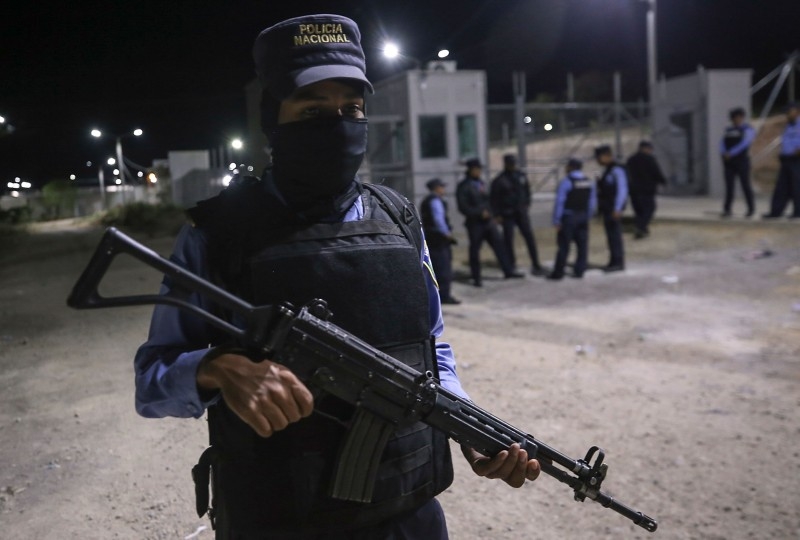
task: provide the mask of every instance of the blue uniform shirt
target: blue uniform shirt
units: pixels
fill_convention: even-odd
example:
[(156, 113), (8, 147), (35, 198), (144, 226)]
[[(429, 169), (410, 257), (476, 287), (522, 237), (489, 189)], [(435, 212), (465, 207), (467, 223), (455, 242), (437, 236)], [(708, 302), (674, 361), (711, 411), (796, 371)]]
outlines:
[(446, 222), (444, 203), (439, 197), (433, 197), (430, 202), (430, 206), (434, 228), (443, 235), (448, 236), (452, 233)]
[[(557, 226), (561, 225), (562, 218), (564, 214), (572, 213), (572, 210), (564, 208), (568, 194), (573, 188), (572, 183), (568, 176), (578, 179), (586, 179), (585, 175), (580, 171), (572, 171), (569, 175), (561, 179), (557, 187), (556, 194), (556, 199), (554, 204), (553, 221), (553, 225)], [(592, 216), (596, 208), (596, 185), (592, 182), (591, 192), (589, 202), (589, 209), (588, 216)]]
[(627, 176), (623, 167), (615, 165), (608, 174), (604, 176), (601, 180), (610, 184), (616, 181), (616, 194), (614, 204), (614, 212), (622, 212), (624, 206), (628, 197), (628, 187)]
[(788, 123), (782, 136), (781, 147), (781, 155), (787, 156), (792, 155), (797, 155), (800, 150), (800, 121), (797, 120), (793, 123)]
[(743, 131), (743, 136), (741, 141), (730, 149), (726, 149), (725, 140), (724, 136), (720, 142), (720, 154), (723, 155), (728, 153), (731, 158), (747, 152), (753, 141), (756, 134), (754, 129), (748, 124), (743, 124), (739, 127)]
[[(196, 374), (199, 363), (209, 351), (208, 342), (209, 327), (207, 323), (172, 306), (158, 305), (154, 309), (148, 339), (137, 351), (134, 362), (136, 377), (136, 410), (142, 416), (156, 418), (168, 416), (179, 417), (201, 417), (205, 409), (219, 399), (218, 393), (206, 401), (198, 392)], [(186, 225), (179, 234), (171, 259), (190, 271), (208, 279), (207, 244), (204, 232)], [(449, 344), (437, 341), (436, 352), (441, 384), (450, 391), (468, 399), (458, 379), (453, 352)], [(431, 334), (438, 339), (442, 334), (444, 328), (439, 294), (430, 270), (431, 265), (426, 250), (420, 255), (428, 291)], [(363, 205), (359, 197), (342, 220), (355, 221), (363, 218)], [(209, 307), (207, 302), (193, 294), (189, 300), (205, 309)], [(162, 285), (162, 293), (168, 292), (167, 285)]]

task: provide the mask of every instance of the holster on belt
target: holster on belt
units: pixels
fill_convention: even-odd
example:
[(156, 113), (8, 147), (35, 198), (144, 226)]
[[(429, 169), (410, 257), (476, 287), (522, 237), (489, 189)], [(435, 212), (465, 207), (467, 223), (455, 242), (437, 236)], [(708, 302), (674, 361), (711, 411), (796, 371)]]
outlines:
[(210, 493), (211, 467), (216, 458), (217, 452), (213, 446), (209, 446), (201, 455), (197, 463), (192, 469), (192, 476), (195, 486), (195, 500), (198, 517), (201, 517), (208, 512), (212, 520), (213, 526), (213, 516), (210, 498)]

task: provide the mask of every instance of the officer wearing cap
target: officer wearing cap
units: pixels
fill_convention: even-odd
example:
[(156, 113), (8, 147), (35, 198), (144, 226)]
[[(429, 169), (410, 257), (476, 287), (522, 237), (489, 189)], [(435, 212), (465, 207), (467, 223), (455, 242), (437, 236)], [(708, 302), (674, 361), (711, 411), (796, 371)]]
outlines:
[(793, 202), (793, 212), (790, 217), (794, 219), (800, 218), (800, 122), (798, 118), (800, 114), (800, 103), (793, 102), (787, 105), (786, 110), (787, 124), (783, 133), (781, 142), (779, 174), (773, 191), (770, 212), (761, 216), (765, 219), (775, 219), (782, 216), (789, 201)]
[[(415, 208), (395, 191), (359, 182), (356, 174), (367, 146), (364, 94), (373, 89), (366, 77), (359, 30), (352, 20), (336, 15), (313, 15), (286, 20), (261, 32), (254, 45), (255, 67), (263, 86), (262, 127), (272, 143), (272, 164), (261, 178), (240, 178), (212, 199), (202, 201), (190, 211), (194, 224), (181, 230), (171, 259), (257, 306), (287, 301), (299, 306), (315, 298), (327, 299), (333, 322), (407, 364), (438, 373), (442, 385), (463, 397), (450, 346), (438, 340), (443, 329), (439, 299)], [(143, 417), (200, 417), (207, 408), (211, 444), (193, 470), (199, 514), (208, 510), (218, 539), (447, 538), (442, 509), (433, 497), (451, 484), (452, 470), (447, 437), (421, 424), (412, 424), (392, 434), (381, 457), (371, 502), (357, 502), (329, 495), (333, 486), (347, 489), (335, 475), (337, 453), (355, 409), (332, 396), (316, 396), (287, 368), (266, 358), (252, 358), (201, 320), (169, 306), (157, 306), (154, 311), (149, 338), (136, 354), (136, 408)], [(502, 479), (515, 487), (539, 475), (538, 463), (515, 446), (491, 459), (463, 446), (462, 451), (478, 475)], [(214, 484), (209, 509), (208, 476)], [(168, 292), (172, 284), (166, 280), (161, 287)]]
[(482, 287), (482, 281), (480, 259), (480, 250), (483, 242), (487, 241), (494, 252), (505, 278), (522, 278), (522, 274), (515, 271), (504, 248), (496, 223), (492, 216), (490, 198), (486, 184), (481, 177), (483, 168), (479, 159), (474, 158), (467, 161), (465, 178), (458, 184), (456, 193), (458, 209), (465, 217), (465, 224), (468, 234), (469, 248), (469, 260), (472, 282), (475, 287)]
[(557, 187), (553, 213), (553, 224), (557, 231), (557, 252), (553, 270), (547, 279), (552, 280), (561, 280), (565, 274), (565, 268), (571, 243), (576, 242), (577, 254), (573, 271), (573, 277), (582, 278), (587, 266), (588, 246), (588, 223), (590, 218), (594, 213), (596, 205), (596, 193), (595, 184), (584, 175), (581, 169), (583, 165), (581, 160), (571, 157), (566, 164), (566, 176), (561, 179)]
[(607, 145), (602, 145), (595, 148), (594, 153), (596, 160), (604, 169), (597, 183), (597, 194), (599, 210), (602, 216), (610, 255), (608, 264), (602, 269), (606, 272), (615, 272), (625, 270), (621, 217), (628, 194), (628, 185), (627, 178), (624, 168), (615, 161), (611, 147)]
[(439, 286), (439, 292), (442, 304), (456, 305), (462, 303), (451, 294), (452, 272), (452, 245), (456, 243), (448, 217), (447, 203), (444, 198), (446, 185), (441, 179), (435, 178), (428, 181), (426, 185), (430, 193), (420, 204), (420, 212), (425, 236), (430, 258)]
[(726, 128), (720, 143), (720, 151), (723, 161), (725, 185), (725, 197), (721, 217), (726, 218), (731, 217), (731, 209), (734, 197), (735, 182), (738, 177), (747, 206), (746, 217), (751, 217), (755, 211), (754, 195), (750, 179), (750, 166), (749, 149), (755, 137), (755, 131), (745, 120), (745, 111), (741, 108), (733, 108), (729, 114), (731, 124)]
[(491, 184), (490, 195), (491, 204), (494, 215), (502, 226), (505, 250), (511, 266), (516, 267), (516, 260), (514, 246), (514, 229), (518, 228), (525, 242), (531, 261), (531, 274), (543, 276), (544, 272), (539, 261), (536, 243), (529, 217), (529, 212), (531, 201), (530, 185), (527, 175), (518, 169), (516, 156), (512, 154), (507, 154), (503, 157), (504, 165), (504, 170), (494, 178)]

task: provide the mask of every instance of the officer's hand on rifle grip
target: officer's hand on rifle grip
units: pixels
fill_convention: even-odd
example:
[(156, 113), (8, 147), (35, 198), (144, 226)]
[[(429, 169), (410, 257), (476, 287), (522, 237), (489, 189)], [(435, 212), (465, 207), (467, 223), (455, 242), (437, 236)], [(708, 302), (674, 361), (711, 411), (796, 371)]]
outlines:
[(462, 452), (474, 471), (477, 475), (493, 479), (501, 479), (511, 486), (517, 488), (522, 486), (526, 480), (533, 481), (539, 476), (541, 470), (537, 459), (527, 459), (527, 452), (520, 449), (520, 445), (515, 443), (509, 449), (499, 452), (493, 459), (481, 454), (474, 449), (462, 446)]
[(219, 389), (228, 407), (261, 436), (266, 437), (311, 414), (313, 410), (313, 396), (307, 387), (287, 368), (279, 364), (266, 360), (257, 363), (242, 355), (233, 353), (224, 353), (216, 356), (211, 355), (199, 365), (196, 379), (199, 388), (208, 390)]

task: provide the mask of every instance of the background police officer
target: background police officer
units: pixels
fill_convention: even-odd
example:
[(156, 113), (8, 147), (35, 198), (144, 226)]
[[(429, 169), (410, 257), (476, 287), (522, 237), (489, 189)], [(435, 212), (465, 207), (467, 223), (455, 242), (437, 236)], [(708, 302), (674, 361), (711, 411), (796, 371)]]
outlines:
[(452, 245), (456, 243), (448, 217), (447, 203), (444, 198), (446, 185), (440, 178), (435, 178), (425, 183), (430, 193), (421, 203), (420, 210), (426, 241), (431, 261), (437, 279), (442, 304), (456, 305), (462, 303), (451, 295), (452, 271)]
[(518, 227), (524, 239), (531, 261), (531, 274), (541, 276), (544, 272), (539, 261), (536, 243), (529, 217), (529, 212), (531, 201), (530, 183), (526, 174), (518, 169), (516, 157), (512, 154), (507, 154), (503, 157), (504, 163), (504, 170), (492, 181), (490, 191), (490, 199), (493, 212), (496, 219), (502, 224), (505, 250), (512, 267), (516, 267), (516, 261), (514, 245), (514, 229)]
[(571, 157), (566, 166), (566, 175), (559, 183), (557, 187), (553, 213), (553, 224), (557, 231), (557, 252), (554, 267), (547, 279), (554, 280), (559, 280), (563, 278), (571, 242), (575, 242), (577, 250), (573, 276), (577, 278), (582, 278), (587, 266), (588, 246), (588, 221), (594, 212), (596, 204), (596, 194), (595, 183), (588, 179), (582, 172), (582, 161)]
[(751, 217), (755, 211), (754, 196), (750, 178), (750, 171), (751, 167), (749, 155), (749, 149), (755, 137), (755, 130), (745, 122), (745, 111), (741, 108), (731, 109), (729, 116), (732, 124), (726, 128), (720, 143), (720, 153), (723, 160), (725, 185), (726, 189), (723, 210), (721, 216), (725, 218), (730, 217), (732, 204), (734, 197), (735, 181), (738, 176), (747, 207), (746, 217)]
[[(253, 304), (264, 305), (287, 301), (299, 306), (316, 297), (327, 300), (336, 323), (407, 364), (438, 370), (441, 385), (465, 397), (457, 377), (451, 348), (444, 342), (433, 342), (443, 331), (441, 310), (418, 223), (405, 221), (401, 236), (395, 232), (403, 216), (416, 213), (402, 196), (384, 187), (363, 185), (355, 175), (366, 152), (367, 122), (364, 113), (364, 93), (373, 89), (366, 76), (359, 30), (352, 20), (336, 15), (312, 15), (286, 20), (261, 32), (252, 51), (262, 86), (262, 126), (272, 145), (272, 164), (262, 178), (234, 183), (216, 197), (200, 203), (191, 213), (196, 226), (182, 228), (171, 259), (195, 273), (209, 278)], [(363, 503), (330, 496), (336, 458), (354, 409), (332, 396), (315, 396), (287, 367), (266, 358), (251, 358), (201, 319), (163, 304), (155, 308), (148, 341), (136, 352), (136, 410), (146, 417), (199, 417), (207, 408), (212, 454), (204, 453), (212, 464), (217, 538), (236, 540), (366, 538), (446, 539), (447, 531), (443, 513), (434, 496), (450, 484), (452, 472), (447, 437), (419, 423), (391, 436), (380, 459), (372, 503)], [(516, 487), (539, 474), (538, 463), (515, 445), (491, 459), (463, 446), (462, 452), (477, 475), (500, 478)], [(207, 470), (209, 464), (201, 458), (198, 471)]]
[(800, 218), (800, 122), (798, 118), (800, 114), (800, 103), (789, 103), (786, 110), (787, 124), (782, 137), (780, 155), (780, 167), (778, 177), (773, 191), (770, 212), (764, 215), (764, 219), (774, 219), (782, 216), (790, 198), (793, 204), (793, 211), (791, 218)]
[(597, 183), (598, 206), (603, 219), (610, 256), (608, 264), (602, 269), (606, 272), (624, 271), (625, 265), (621, 218), (628, 194), (628, 185), (627, 178), (624, 168), (615, 161), (611, 147), (607, 145), (602, 145), (595, 148), (595, 159), (604, 169)]
[(648, 141), (640, 141), (637, 152), (630, 157), (626, 163), (626, 169), (629, 179), (629, 192), (635, 218), (635, 238), (640, 239), (650, 235), (649, 225), (656, 211), (656, 195), (658, 185), (666, 185), (666, 180), (653, 154), (653, 145)]
[(522, 274), (516, 272), (507, 257), (496, 223), (492, 217), (490, 198), (486, 185), (481, 177), (482, 167), (480, 160), (474, 158), (467, 161), (465, 178), (458, 184), (456, 194), (459, 211), (465, 216), (465, 226), (467, 230), (469, 243), (469, 261), (472, 281), (474, 286), (481, 287), (482, 283), (480, 259), (480, 250), (483, 242), (487, 241), (494, 252), (500, 266), (506, 278), (522, 278)]

